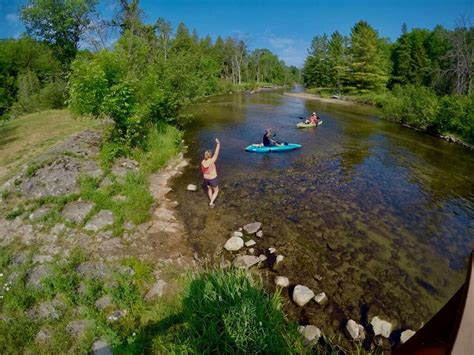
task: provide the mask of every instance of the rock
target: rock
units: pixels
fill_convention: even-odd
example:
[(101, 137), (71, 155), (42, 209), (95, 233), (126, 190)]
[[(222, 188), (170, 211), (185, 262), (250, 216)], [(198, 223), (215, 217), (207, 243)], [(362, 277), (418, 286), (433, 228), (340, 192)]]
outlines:
[(319, 305), (323, 305), (328, 301), (327, 294), (326, 296), (325, 292), (321, 292), (316, 295), (315, 295), (314, 299)]
[(112, 350), (110, 346), (105, 340), (101, 339), (96, 341), (95, 341), (92, 346), (92, 355), (113, 355)]
[(298, 306), (302, 307), (308, 303), (315, 296), (313, 291), (307, 287), (302, 285), (298, 285), (294, 288), (293, 295), (293, 300)]
[(91, 322), (87, 320), (76, 320), (69, 322), (66, 327), (66, 329), (73, 337), (80, 338), (84, 336), (86, 332), (90, 327), (91, 326)]
[(112, 211), (106, 210), (102, 210), (94, 216), (92, 218), (85, 226), (84, 229), (88, 230), (89, 231), (97, 232), (97, 231), (113, 224), (114, 222), (114, 215)]
[(262, 262), (267, 260), (267, 258), (264, 254), (260, 254), (258, 258), (259, 258), (260, 262), (261, 260)]
[(46, 328), (42, 328), (37, 334), (35, 338), (35, 342), (38, 343), (44, 343), (50, 340), (52, 336), (52, 333), (50, 329)]
[(253, 234), (257, 232), (261, 227), (262, 224), (259, 222), (255, 222), (248, 224), (243, 227), (243, 230), (248, 234)]
[(188, 184), (187, 187), (187, 191), (192, 191), (194, 192), (198, 190), (197, 186), (193, 184)]
[(244, 245), (244, 241), (242, 238), (238, 237), (230, 237), (232, 238), (228, 239), (224, 246), (225, 249), (229, 251), (237, 251), (241, 249)]
[(365, 339), (365, 334), (364, 327), (353, 320), (351, 319), (350, 318), (345, 327), (346, 332), (350, 339), (357, 341), (361, 341)]
[(316, 344), (319, 340), (321, 336), (321, 330), (315, 326), (313, 325), (309, 325), (305, 326), (300, 326), (299, 329), (300, 333), (303, 335), (305, 345), (309, 345), (308, 346)]
[(113, 168), (112, 166), (111, 172), (119, 178), (120, 179), (117, 180), (122, 181), (129, 172), (138, 172), (138, 162), (134, 160), (126, 158), (121, 158), (115, 161)]
[(260, 259), (258, 257), (251, 255), (240, 255), (242, 256), (238, 256), (234, 259), (233, 264), (235, 267), (244, 268), (249, 268), (254, 265), (258, 263), (259, 263)]
[(268, 249), (269, 253), (272, 254), (276, 252), (276, 249), (272, 247), (271, 247), (269, 248)]
[(61, 310), (65, 308), (65, 304), (57, 300), (47, 301), (43, 302), (38, 305), (33, 309), (27, 312), (28, 316), (32, 319), (46, 320), (49, 319), (56, 320), (60, 318), (61, 314)]
[(246, 242), (245, 241), (245, 246), (248, 247), (250, 247), (256, 245), (256, 242), (252, 239), (250, 240)]
[(66, 227), (64, 223), (58, 223), (51, 229), (50, 233), (53, 235), (57, 235), (61, 233), (65, 230)]
[(100, 262), (97, 262), (89, 261), (87, 262), (81, 263), (81, 264), (77, 266), (76, 271), (83, 277), (87, 278), (91, 278), (103, 280), (106, 276), (110, 274), (110, 271), (104, 263)]
[(249, 248), (248, 251), (249, 254), (254, 254), (255, 250), (254, 248)]
[(111, 306), (112, 306), (112, 298), (108, 295), (104, 295), (95, 302), (96, 309), (103, 310)]
[(157, 298), (162, 297), (164, 290), (164, 289), (167, 284), (166, 282), (160, 279), (155, 283), (145, 296), (145, 300), (148, 301)]
[(322, 281), (322, 279), (323, 279), (321, 275), (317, 274), (316, 274), (312, 277), (317, 281)]
[(122, 318), (127, 315), (128, 311), (126, 310), (116, 310), (106, 318), (112, 322), (116, 321)]
[(387, 321), (383, 320), (376, 316), (374, 317), (373, 317), (370, 323), (372, 325), (374, 333), (375, 336), (380, 335), (386, 338), (389, 338), (392, 328), (392, 324)]
[(52, 207), (48, 205), (46, 205), (37, 209), (31, 213), (30, 212), (29, 219), (32, 221), (39, 219), (45, 216), (51, 211)]
[(67, 204), (63, 209), (61, 213), (64, 218), (68, 220), (72, 221), (78, 224), (81, 224), (85, 218), (90, 212), (94, 206), (94, 204), (89, 202), (78, 201), (74, 201)]
[(410, 329), (406, 329), (408, 330), (403, 331), (400, 336), (400, 340), (401, 344), (403, 344), (407, 342), (416, 332)]
[(262, 232), (261, 230), (257, 232), (256, 235), (258, 238), (262, 238), (263, 236), (263, 230)]
[(281, 276), (275, 276), (274, 281), (277, 286), (284, 288), (289, 286), (290, 285), (289, 280), (287, 277)]
[(284, 257), (283, 255), (277, 255), (275, 263), (276, 265), (283, 261)]
[(241, 237), (241, 238), (243, 237), (243, 233), (240, 231), (235, 231), (231, 233), (231, 237)]
[(39, 265), (33, 269), (28, 272), (27, 280), (27, 284), (37, 289), (41, 288), (41, 282), (46, 278), (50, 276), (51, 276), (52, 272), (49, 266), (47, 265)]

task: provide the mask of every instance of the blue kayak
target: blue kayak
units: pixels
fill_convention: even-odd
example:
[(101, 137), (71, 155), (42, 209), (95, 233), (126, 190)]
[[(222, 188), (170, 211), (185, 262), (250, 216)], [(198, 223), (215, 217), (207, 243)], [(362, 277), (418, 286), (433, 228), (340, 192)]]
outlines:
[(300, 144), (290, 143), (286, 145), (276, 146), (259, 146), (249, 145), (244, 149), (248, 152), (262, 153), (275, 152), (283, 152), (301, 148), (303, 146)]

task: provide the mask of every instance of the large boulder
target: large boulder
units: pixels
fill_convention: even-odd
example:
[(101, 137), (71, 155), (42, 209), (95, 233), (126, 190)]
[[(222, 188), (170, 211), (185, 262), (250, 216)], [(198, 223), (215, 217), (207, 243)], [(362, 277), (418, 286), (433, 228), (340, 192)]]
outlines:
[(85, 225), (84, 229), (91, 231), (96, 232), (106, 227), (111, 226), (114, 222), (114, 215), (112, 211), (106, 210), (101, 210), (101, 211), (91, 218), (91, 220)]
[(354, 340), (355, 341), (361, 341), (365, 339), (365, 334), (364, 327), (353, 320), (351, 319), (350, 318), (345, 327), (346, 332), (350, 339)]
[(243, 227), (244, 231), (248, 234), (253, 234), (257, 232), (258, 232), (261, 227), (262, 224), (259, 222), (254, 222), (249, 224), (248, 224)]
[(258, 264), (261, 260), (257, 257), (252, 255), (240, 255), (242, 256), (238, 256), (234, 259), (233, 264), (235, 267), (244, 268), (249, 268), (254, 265)]
[(68, 220), (72, 221), (80, 225), (93, 208), (94, 204), (89, 202), (81, 201), (74, 201), (67, 204), (63, 209), (61, 213), (64, 218)]
[(310, 300), (314, 298), (315, 295), (313, 291), (307, 287), (302, 285), (298, 285), (294, 288), (293, 293), (293, 300), (298, 306), (302, 307), (307, 304)]
[(392, 324), (389, 322), (385, 320), (381, 319), (377, 316), (376, 316), (374, 317), (373, 317), (370, 323), (371, 324), (373, 328), (374, 334), (376, 336), (380, 335), (388, 339), (392, 330)]
[(244, 241), (242, 238), (238, 237), (231, 237), (231, 238), (227, 240), (224, 246), (225, 249), (229, 251), (237, 251), (241, 249), (244, 245)]

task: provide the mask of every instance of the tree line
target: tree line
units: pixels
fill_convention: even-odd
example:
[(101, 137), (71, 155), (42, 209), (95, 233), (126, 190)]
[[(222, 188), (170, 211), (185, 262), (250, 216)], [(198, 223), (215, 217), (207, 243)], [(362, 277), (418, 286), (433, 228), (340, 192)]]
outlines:
[(380, 105), (386, 118), (439, 134), (453, 134), (469, 142), (474, 142), (474, 27), (461, 20), (452, 31), (438, 25), (432, 30), (415, 28), (410, 31), (403, 24), (401, 36), (392, 44), (387, 38), (382, 38), (374, 28), (365, 21), (359, 21), (353, 27), (349, 36), (344, 36), (336, 31), (329, 36), (325, 34), (313, 38), (303, 69), (303, 80), (306, 87), (311, 88), (322, 94), (345, 94), (359, 100)]
[[(150, 71), (164, 82), (163, 89), (168, 91), (167, 95), (179, 97), (182, 102), (203, 96), (234, 90), (250, 89), (267, 84), (284, 85), (299, 80), (299, 70), (295, 67), (289, 67), (268, 49), (250, 49), (247, 41), (243, 38), (233, 37), (223, 38), (219, 36), (213, 41), (210, 36), (200, 37), (196, 31), (191, 31), (181, 22), (174, 31), (169, 22), (160, 17), (153, 24), (145, 24), (139, 0), (120, 0), (119, 9), (113, 19), (108, 21), (99, 17), (97, 10), (98, 0), (68, 0), (54, 1), (31, 0), (19, 11), (27, 33), (20, 39), (0, 39), (0, 118), (16, 117), (24, 113), (49, 108), (61, 108), (71, 99), (67, 87), (68, 79), (78, 65), (75, 61), (93, 61), (109, 53), (120, 53), (128, 63), (127, 80), (137, 80)], [(106, 40), (102, 35), (111, 29), (120, 31), (120, 39), (110, 48), (105, 48)], [(82, 43), (88, 43), (91, 49), (79, 49)]]

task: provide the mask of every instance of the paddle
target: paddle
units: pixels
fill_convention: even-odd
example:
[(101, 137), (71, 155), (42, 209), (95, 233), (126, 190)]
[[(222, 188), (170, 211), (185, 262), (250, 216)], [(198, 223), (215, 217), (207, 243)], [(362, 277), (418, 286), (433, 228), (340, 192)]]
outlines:
[(305, 118), (300, 116), (299, 119), (305, 119)]
[[(286, 142), (281, 142), (276, 140), (274, 141), (278, 144), (288, 145), (288, 143)], [(275, 132), (272, 137), (273, 139), (276, 135), (276, 134)]]

